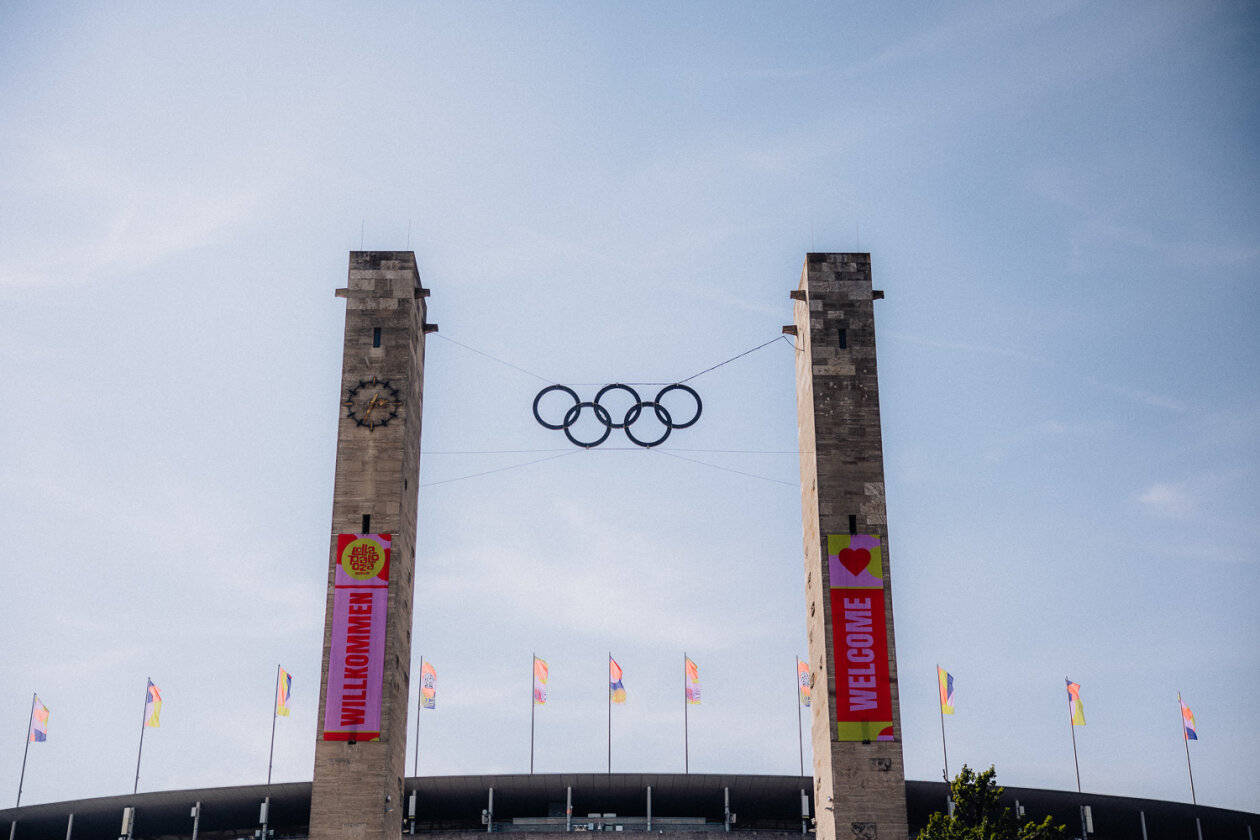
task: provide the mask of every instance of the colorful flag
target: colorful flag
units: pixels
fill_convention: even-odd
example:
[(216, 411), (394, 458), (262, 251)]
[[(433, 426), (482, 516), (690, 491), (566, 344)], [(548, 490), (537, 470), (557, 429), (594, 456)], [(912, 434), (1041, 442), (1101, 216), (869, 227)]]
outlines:
[(798, 657), (797, 661), (798, 683), (800, 704), (805, 707), (811, 707), (812, 679), (809, 670), (808, 663), (801, 661)]
[(624, 704), (627, 698), (626, 691), (622, 682), (622, 670), (611, 656), (609, 658), (609, 682), (610, 702), (618, 704)]
[(938, 678), (941, 708), (943, 714), (954, 714), (954, 677), (938, 666)]
[(278, 674), (278, 681), (276, 703), (276, 714), (280, 716), (290, 716), (290, 711), (289, 703), (290, 699), (292, 676), (281, 668)]
[(43, 742), (47, 740), (47, 728), (50, 711), (36, 696), (34, 700), (28, 736), (28, 742)]
[(421, 690), (422, 708), (429, 709), (436, 709), (436, 672), (434, 666), (428, 662), (423, 662), (421, 672)]
[(162, 702), (159, 690), (150, 679), (147, 682), (145, 709), (145, 717), (144, 726), (156, 728), (160, 726), (159, 719)]
[(1083, 705), (1080, 696), (1080, 685), (1065, 678), (1066, 680), (1071, 718), (1071, 724), (1074, 726), (1082, 726), (1086, 725), (1083, 709)]
[(548, 666), (545, 660), (535, 656), (533, 664), (534, 677), (533, 682), (533, 701), (535, 705), (542, 705), (546, 703), (547, 697), (547, 692), (546, 687), (548, 676)]
[(1196, 725), (1193, 713), (1189, 707), (1181, 701), (1179, 696), (1179, 701), (1183, 722), (1185, 740), (1197, 740), (1197, 736)]
[(689, 658), (685, 656), (685, 667), (686, 683), (685, 688), (686, 702), (692, 704), (699, 704), (701, 701), (701, 693), (698, 674), (698, 666)]

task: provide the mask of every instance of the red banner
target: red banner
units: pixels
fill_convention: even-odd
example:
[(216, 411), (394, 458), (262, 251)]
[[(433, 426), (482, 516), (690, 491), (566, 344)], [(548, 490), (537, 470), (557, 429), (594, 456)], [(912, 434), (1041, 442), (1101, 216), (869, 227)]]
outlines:
[(876, 535), (828, 535), (828, 550), (833, 636), (837, 741), (893, 740), (890, 668), (888, 651), (883, 568), (880, 538)]

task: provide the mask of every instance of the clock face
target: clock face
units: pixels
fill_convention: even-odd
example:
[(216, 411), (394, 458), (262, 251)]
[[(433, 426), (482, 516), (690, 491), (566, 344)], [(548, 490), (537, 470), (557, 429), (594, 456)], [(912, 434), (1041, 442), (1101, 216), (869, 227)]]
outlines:
[(399, 390), (391, 385), (390, 381), (374, 377), (370, 380), (362, 381), (349, 388), (343, 404), (347, 409), (347, 417), (355, 421), (358, 426), (366, 428), (370, 431), (379, 426), (383, 427), (398, 416), (398, 411), (402, 404)]

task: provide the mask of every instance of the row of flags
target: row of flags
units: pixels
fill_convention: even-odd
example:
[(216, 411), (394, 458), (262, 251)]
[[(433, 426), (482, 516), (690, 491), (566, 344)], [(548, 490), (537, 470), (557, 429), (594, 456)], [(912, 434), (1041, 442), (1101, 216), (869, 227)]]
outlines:
[[(33, 702), (28, 738), (29, 742), (42, 742), (47, 740), (49, 709), (36, 695)], [(144, 727), (160, 728), (160, 714), (163, 700), (159, 688), (149, 678), (145, 689)], [(420, 688), (420, 708), (432, 710), (436, 708), (436, 669), (431, 662), (422, 662)], [(289, 717), (292, 685), (292, 675), (279, 667), (275, 703), (275, 715)], [(548, 662), (535, 655), (533, 662), (533, 703), (543, 705), (547, 702)], [(624, 704), (627, 699), (621, 666), (609, 655), (609, 698), (611, 703)], [(686, 699), (689, 704), (699, 704), (701, 697), (698, 667), (688, 656), (685, 660)], [(809, 706), (809, 685), (802, 683), (802, 704)], [(800, 663), (804, 679), (808, 680), (808, 671), (804, 663)]]
[[(535, 655), (533, 659), (533, 685), (532, 692), (534, 705), (545, 705), (548, 699), (547, 686), (549, 667), (545, 660)], [(624, 704), (627, 700), (627, 694), (623, 681), (623, 670), (610, 654), (609, 657), (609, 702), (615, 704)], [(698, 667), (689, 657), (685, 657), (684, 664), (686, 701), (690, 704), (700, 704), (701, 694)], [(809, 698), (807, 687), (803, 696)], [(425, 708), (434, 708), (426, 703)], [(803, 703), (809, 706), (807, 698)]]
[[(954, 700), (955, 694), (954, 677), (942, 668), (937, 665), (941, 713), (954, 715)], [(1086, 722), (1080, 693), (1081, 689), (1080, 684), (1065, 678), (1071, 726), (1085, 726)], [(1181, 713), (1185, 740), (1198, 740), (1194, 716), (1191, 710), (1178, 695), (1178, 701)]]
[[(420, 708), (432, 710), (436, 708), (436, 668), (431, 662), (422, 661), (420, 684)], [(144, 720), (144, 727), (160, 728), (160, 715), (163, 701), (159, 688), (149, 679), (146, 686)], [(49, 710), (36, 695), (33, 705), (28, 738), (29, 742), (46, 741)], [(279, 667), (275, 703), (275, 715), (286, 717), (290, 716), (290, 702), (293, 676)], [(537, 706), (547, 703), (548, 662), (535, 655), (533, 663), (533, 701)], [(701, 703), (701, 690), (698, 665), (689, 657), (684, 657), (686, 703), (694, 705)], [(627, 700), (622, 668), (610, 654), (609, 659), (609, 701), (614, 704), (624, 704)], [(799, 697), (801, 705), (808, 708), (811, 704), (812, 681), (807, 663), (797, 659)]]
[[(28, 732), (28, 742), (33, 743), (47, 741), (50, 709), (35, 694), (33, 701), (32, 711)], [(143, 724), (145, 728), (159, 728), (163, 701), (160, 690), (149, 677), (146, 684)], [(281, 668), (277, 686), (275, 714), (288, 717), (290, 713), (290, 695), (292, 683), (292, 676)]]
[[(50, 709), (35, 694), (28, 731), (28, 743), (47, 741)], [(163, 701), (159, 688), (149, 679), (146, 685), (144, 727), (160, 727), (160, 715)], [(955, 677), (937, 666), (941, 714), (953, 715), (955, 710)], [(421, 672), (421, 708), (436, 709), (436, 669), (430, 662), (423, 662)], [(624, 704), (627, 699), (622, 667), (609, 655), (609, 697), (612, 704)], [(534, 670), (533, 696), (535, 705), (544, 705), (547, 700), (547, 686), (549, 667), (544, 659), (534, 656)], [(1076, 727), (1086, 725), (1079, 684), (1065, 678), (1071, 724)], [(277, 686), (275, 715), (289, 717), (292, 676), (281, 667)], [(685, 657), (685, 696), (688, 704), (699, 704), (701, 695), (698, 667), (692, 659)], [(797, 659), (799, 703), (806, 708), (811, 707), (812, 681), (807, 663)], [(1191, 709), (1178, 696), (1185, 740), (1198, 740), (1195, 717)]]

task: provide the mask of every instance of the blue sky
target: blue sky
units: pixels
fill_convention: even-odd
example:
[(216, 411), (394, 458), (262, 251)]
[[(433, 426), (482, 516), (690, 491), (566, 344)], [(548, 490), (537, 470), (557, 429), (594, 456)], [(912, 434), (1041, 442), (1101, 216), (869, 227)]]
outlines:
[(613, 770), (682, 770), (682, 653), (698, 661), (705, 697), (689, 718), (692, 771), (798, 773), (793, 658), (806, 650), (792, 351), (780, 341), (695, 379), (705, 416), (658, 450), (575, 450), (533, 422), (529, 404), (543, 383), (675, 382), (776, 337), (807, 251), (871, 251), (875, 282), (891, 553), (906, 765), (911, 779), (941, 777), (934, 665), (956, 675), (959, 712), (945, 723), (951, 768), (994, 765), (1006, 785), (1068, 789), (1075, 785), (1063, 677), (1080, 682), (1088, 725), (1075, 733), (1087, 792), (1189, 800), (1175, 692), (1196, 711), (1201, 741), (1190, 745), (1200, 803), (1260, 811), (1258, 563), (1260, 167), (1260, 16), (1252, 3), (966, 4), (764, 4), (5, 4), (0, 20), (0, 349), (7, 400), (0, 404), (0, 488), (8, 643), (0, 648), (0, 789), (17, 790), (22, 732), (34, 690), (52, 710), (49, 741), (30, 749), (24, 803), (121, 793), (131, 784), (146, 676), (164, 689), (163, 727), (145, 739), (142, 791), (263, 781), (275, 664), (294, 673), (294, 712), (276, 731), (276, 780), (311, 778), (344, 303), (336, 299), (350, 249), (415, 250), (440, 332), (427, 353), (413, 674), (422, 655), (438, 667), (438, 709), (421, 720), (421, 773), (525, 772), (529, 758), (529, 661), (535, 651), (552, 665), (552, 701), (538, 711), (535, 768), (545, 773), (606, 767), (605, 654), (618, 657), (630, 699), (613, 717)]

